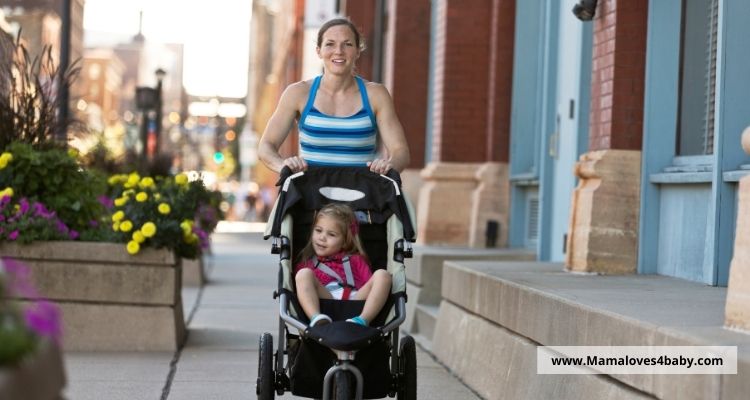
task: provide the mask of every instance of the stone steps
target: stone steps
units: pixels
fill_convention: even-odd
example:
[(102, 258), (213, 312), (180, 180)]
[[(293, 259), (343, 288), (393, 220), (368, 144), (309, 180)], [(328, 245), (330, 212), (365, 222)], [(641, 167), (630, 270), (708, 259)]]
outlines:
[[(651, 275), (606, 276), (573, 274), (564, 271), (561, 264), (530, 262), (484, 262), (448, 261), (443, 268), (443, 297), (432, 343), (433, 354), (460, 378), (485, 398), (535, 399), (540, 398), (577, 399), (582, 398), (613, 399), (745, 399), (750, 386), (750, 335), (725, 329), (723, 323), (726, 288), (711, 287), (674, 278)], [(536, 369), (536, 349), (538, 345), (559, 346), (738, 346), (738, 374), (732, 375), (538, 375)]]

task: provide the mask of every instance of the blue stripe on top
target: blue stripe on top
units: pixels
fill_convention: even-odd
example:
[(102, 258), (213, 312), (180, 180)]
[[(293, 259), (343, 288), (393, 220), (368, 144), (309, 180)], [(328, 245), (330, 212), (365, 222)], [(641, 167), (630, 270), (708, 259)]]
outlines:
[(362, 99), (363, 107), (355, 114), (345, 117), (330, 116), (319, 111), (313, 105), (322, 77), (318, 76), (314, 79), (307, 102), (299, 121), (299, 155), (311, 165), (340, 166), (362, 166), (376, 157), (376, 141), (377, 127), (372, 109), (369, 103), (364, 82), (360, 77), (355, 77)]

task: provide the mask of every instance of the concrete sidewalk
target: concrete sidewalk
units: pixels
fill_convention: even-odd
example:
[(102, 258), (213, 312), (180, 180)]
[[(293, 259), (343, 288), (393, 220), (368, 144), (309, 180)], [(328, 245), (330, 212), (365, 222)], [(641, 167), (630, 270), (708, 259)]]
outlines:
[[(257, 372), (258, 340), (262, 332), (272, 332), (276, 337), (278, 322), (278, 302), (271, 297), (276, 284), (278, 257), (270, 254), (270, 243), (262, 240), (260, 233), (235, 233), (216, 233), (213, 238), (214, 255), (210, 258), (209, 283), (202, 289), (183, 289), (183, 299), (189, 334), (185, 347), (176, 353), (166, 352), (129, 353), (123, 352), (97, 353), (65, 352), (68, 385), (64, 396), (70, 400), (202, 399), (254, 399)], [(426, 352), (418, 349), (418, 398), (435, 400), (478, 399), (476, 395), (460, 382)], [(297, 398), (287, 393), (279, 399)]]

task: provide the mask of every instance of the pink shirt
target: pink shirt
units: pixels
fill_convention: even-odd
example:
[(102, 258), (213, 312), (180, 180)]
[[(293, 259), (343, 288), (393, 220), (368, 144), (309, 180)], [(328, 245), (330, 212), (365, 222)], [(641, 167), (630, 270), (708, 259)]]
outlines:
[[(349, 259), (355, 284), (355, 289), (359, 290), (371, 277), (372, 273), (368, 264), (362, 256), (358, 254), (350, 254)], [(294, 269), (295, 274), (303, 268), (309, 268), (313, 270), (319, 282), (324, 286), (332, 282), (336, 282), (335, 278), (328, 275), (321, 270), (315, 267), (312, 260), (306, 260), (298, 264)], [(326, 264), (334, 271), (345, 281), (346, 276), (342, 260), (344, 253), (339, 253), (332, 256), (321, 258), (317, 256), (318, 260)]]

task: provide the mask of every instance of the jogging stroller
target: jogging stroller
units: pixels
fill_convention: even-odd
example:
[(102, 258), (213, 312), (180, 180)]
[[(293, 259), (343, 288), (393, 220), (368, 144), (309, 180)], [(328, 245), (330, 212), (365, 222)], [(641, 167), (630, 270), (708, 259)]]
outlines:
[[(286, 168), (282, 170), (279, 182), (281, 189), (266, 229), (265, 239), (272, 238), (272, 253), (280, 255), (278, 286), (273, 298), (279, 298), (280, 309), (278, 347), (274, 351), (272, 334), (266, 332), (260, 337), (258, 375), (256, 389), (259, 399), (268, 400), (289, 390), (297, 396), (327, 399), (366, 399), (398, 396), (398, 399), (416, 400), (416, 350), (413, 338), (407, 335), (399, 341), (399, 327), (405, 319), (406, 285), (404, 259), (412, 256), (411, 244), (415, 239), (413, 213), (401, 192), (399, 174), (392, 170), (387, 176), (374, 173), (365, 168), (348, 167), (328, 168), (319, 167), (293, 174)], [(309, 320), (298, 303), (295, 292), (293, 270), (299, 251), (309, 240), (316, 210), (331, 202), (345, 202), (354, 210), (360, 225), (360, 237), (373, 269), (386, 268), (392, 275), (391, 295), (378, 316), (367, 327), (344, 321), (361, 313), (365, 301), (320, 299), (321, 312), (333, 318), (333, 323), (308, 327)]]

